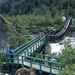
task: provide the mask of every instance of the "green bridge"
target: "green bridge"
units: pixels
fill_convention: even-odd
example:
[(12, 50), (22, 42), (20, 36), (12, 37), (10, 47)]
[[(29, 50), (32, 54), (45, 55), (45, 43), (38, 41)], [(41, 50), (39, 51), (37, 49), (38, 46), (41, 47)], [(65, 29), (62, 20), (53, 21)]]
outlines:
[[(7, 55), (7, 64), (19, 64), (23, 66), (31, 67), (37, 70), (39, 70), (40, 74), (42, 72), (46, 72), (50, 74), (50, 75), (54, 75), (52, 74), (57, 75), (58, 74), (61, 69), (62, 71), (62, 67), (60, 66), (59, 66), (61, 59), (56, 57), (51, 57), (53, 56), (47, 55), (45, 53), (45, 46), (48, 41), (59, 39), (65, 34), (72, 22), (72, 19), (71, 19), (67, 20), (67, 21), (64, 27), (61, 31), (54, 35), (47, 35), (41, 34), (43, 35), (38, 35), (37, 37), (26, 43), (22, 45), (14, 50), (14, 56), (13, 54), (14, 58), (14, 59), (9, 57), (11, 56), (8, 54)], [(37, 57), (38, 54), (39, 57)], [(14, 62), (12, 62), (13, 59)]]
[[(53, 75), (57, 75), (60, 70), (62, 70), (62, 68), (63, 67), (59, 66), (60, 62), (60, 58), (53, 57), (49, 55), (44, 55), (37, 52), (42, 50), (41, 49), (45, 46), (46, 40), (46, 36), (44, 35), (42, 36), (38, 36), (30, 41), (22, 45), (14, 50), (14, 58), (14, 62), (12, 62), (13, 59), (9, 57), (11, 56), (8, 54), (7, 55), (7, 63), (10, 64), (21, 64), (23, 66), (31, 67), (35, 69), (40, 71), (41, 72), (46, 72), (50, 74), (50, 75), (55, 74)], [(35, 56), (38, 55), (39, 55), (39, 58)]]

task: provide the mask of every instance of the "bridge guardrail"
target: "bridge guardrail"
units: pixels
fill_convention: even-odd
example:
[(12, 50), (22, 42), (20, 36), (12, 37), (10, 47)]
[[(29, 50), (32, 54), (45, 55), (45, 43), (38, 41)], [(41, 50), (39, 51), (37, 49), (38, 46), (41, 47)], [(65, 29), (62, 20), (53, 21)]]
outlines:
[(26, 46), (32, 42), (37, 39), (39, 39), (39, 36), (37, 36), (37, 37), (26, 43), (20, 46), (14, 50), (15, 54), (17, 51), (18, 50), (24, 47), (25, 46)]
[[(52, 73), (52, 69), (55, 69), (55, 70), (62, 70), (62, 67), (61, 66), (59, 67), (59, 66), (56, 66), (57, 65), (61, 64), (59, 62), (53, 62), (54, 61), (44, 60), (44, 59), (40, 59), (41, 58), (31, 57), (31, 56), (21, 56), (21, 59), (19, 59), (19, 55), (13, 55), (16, 56), (17, 58), (14, 58), (14, 59), (11, 58), (10, 57), (8, 58), (9, 61), (7, 63), (10, 63), (10, 64), (21, 64), (21, 65), (25, 65), (24, 62), (30, 63), (30, 65), (26, 65), (26, 66), (28, 66), (28, 67), (33, 67), (34, 65), (38, 65), (39, 66), (39, 68), (36, 67), (35, 69), (41, 70), (40, 71), (44, 71), (42, 67), (48, 68), (49, 69), (48, 73), (50, 73), (51, 74)], [(11, 62), (12, 60), (14, 60), (14, 62)], [(39, 61), (37, 63), (35, 60)], [(10, 56), (9, 53), (8, 56)], [(15, 62), (15, 61), (17, 61)], [(55, 65), (55, 66), (54, 66)]]
[[(32, 41), (28, 43), (25, 45), (25, 44), (19, 47), (20, 50), (16, 52), (13, 56), (15, 57), (13, 58), (12, 59), (8, 53), (7, 56), (7, 63), (12, 64), (19, 64), (24, 65), (30, 67), (32, 67), (41, 71), (47, 72), (51, 74), (53, 69), (57, 70), (57, 71), (62, 69), (62, 68), (58, 66), (60, 58), (52, 57), (48, 55), (42, 55), (39, 54), (41, 58), (41, 55), (42, 57), (44, 56), (49, 59), (44, 59), (30, 56), (36, 54), (34, 52), (44, 44), (46, 40), (45, 36), (44, 36), (40, 38), (38, 37)], [(57, 60), (59, 61), (53, 61), (51, 60), (52, 58)], [(44, 70), (43, 67), (48, 69), (48, 71)], [(34, 67), (34, 65), (38, 66), (38, 68), (36, 67)], [(20, 55), (23, 53), (24, 53), (24, 55)], [(14, 60), (14, 62), (11, 61)], [(29, 63), (29, 65), (26, 64)], [(18, 50), (18, 49), (17, 48), (17, 50)], [(23, 50), (24, 50), (24, 51), (23, 52)]]
[(38, 39), (36, 39), (31, 43), (30, 43), (27, 45), (23, 47), (18, 51), (17, 50), (16, 54), (22, 53), (21, 52), (31, 45), (38, 41)]
[[(25, 55), (28, 53), (28, 55), (31, 55), (33, 53), (40, 47), (44, 44), (46, 39), (45, 40), (45, 36), (43, 37), (40, 39), (38, 39), (40, 40), (36, 42), (29, 47), (24, 51)], [(30, 50), (30, 51), (27, 50), (31, 49)], [(33, 48), (33, 49), (32, 50), (32, 48)]]
[[(18, 51), (16, 51), (16, 53), (15, 53), (16, 55), (19, 54), (19, 57), (22, 53), (25, 53), (25, 56), (27, 54), (27, 55), (31, 55), (31, 53), (32, 53), (37, 50), (39, 47), (43, 45), (43, 43), (45, 43), (45, 36), (40, 39), (38, 35), (36, 38), (33, 39), (27, 43), (26, 43), (26, 47), (24, 43), (23, 45), (17, 48), (16, 50), (18, 50)], [(33, 50), (32, 50), (32, 47), (33, 47)], [(30, 48), (30, 51), (29, 51)], [(38, 40), (40, 40), (38, 41)], [(40, 45), (39, 45), (40, 44)], [(20, 49), (20, 50), (19, 49)], [(15, 58), (16, 58), (16, 57)]]

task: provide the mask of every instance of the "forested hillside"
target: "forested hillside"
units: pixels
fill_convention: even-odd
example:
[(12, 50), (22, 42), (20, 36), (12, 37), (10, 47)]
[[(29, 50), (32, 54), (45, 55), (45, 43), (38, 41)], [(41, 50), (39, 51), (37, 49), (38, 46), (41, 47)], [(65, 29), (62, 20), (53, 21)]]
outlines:
[[(75, 0), (5, 0), (4, 2), (0, 3), (0, 14), (3, 14), (4, 17), (12, 23), (14, 27), (17, 31), (18, 32), (23, 35), (36, 34), (41, 33), (39, 32), (43, 32), (47, 34), (54, 34), (60, 31), (64, 26), (65, 22), (63, 22), (61, 18), (63, 17), (61, 16), (66, 16), (67, 18), (70, 17), (68, 18), (73, 17), (75, 17)], [(16, 39), (15, 41), (22, 41), (21, 43), (21, 44), (25, 42), (23, 42), (24, 39), (25, 40), (24, 38), (20, 37), (15, 37), (15, 35), (13, 36), (12, 33), (8, 31), (7, 33), (12, 37), (9, 38), (13, 39), (13, 37)], [(7, 23), (7, 27), (10, 29), (8, 26), (8, 25)], [(22, 38), (23, 40), (20, 40)], [(15, 43), (19, 44), (17, 42)]]
[(0, 13), (4, 14), (2, 13), (7, 14), (14, 15), (21, 14), (19, 15), (24, 14), (33, 13), (35, 10), (37, 12), (36, 15), (39, 14), (44, 14), (49, 10), (52, 16), (54, 17), (56, 13), (57, 14), (61, 15), (63, 12), (63, 15), (70, 16), (71, 16), (75, 17), (75, 13), (74, 15), (75, 11), (75, 0), (5, 0), (5, 2), (0, 4)]
[[(26, 31), (25, 31), (27, 35), (29, 31), (30, 34), (35, 34), (40, 32), (49, 33), (53, 33), (51, 34), (56, 33), (59, 31), (60, 31), (64, 24), (61, 19), (62, 16), (71, 17), (75, 17), (75, 0), (5, 0), (4, 2), (0, 4), (0, 14), (2, 14), (9, 15), (5, 18), (11, 17), (9, 19), (9, 21), (13, 22), (12, 23), (17, 25), (16, 29), (20, 32), (21, 32), (21, 28), (25, 28)], [(30, 29), (34, 28), (33, 29), (33, 30)]]

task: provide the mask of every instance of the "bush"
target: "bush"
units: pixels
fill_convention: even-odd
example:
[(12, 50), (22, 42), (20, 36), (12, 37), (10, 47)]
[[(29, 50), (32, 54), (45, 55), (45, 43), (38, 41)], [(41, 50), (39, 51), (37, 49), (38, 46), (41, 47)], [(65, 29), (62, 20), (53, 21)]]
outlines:
[(75, 75), (75, 64), (71, 64), (73, 65), (67, 65), (65, 66), (63, 71), (62, 71), (57, 75)]
[(75, 75), (75, 48), (72, 48), (70, 44), (70, 42), (66, 42), (65, 45), (65, 49), (63, 50), (61, 56), (60, 54), (61, 59), (62, 57), (61, 66), (63, 66), (64, 69), (57, 75)]

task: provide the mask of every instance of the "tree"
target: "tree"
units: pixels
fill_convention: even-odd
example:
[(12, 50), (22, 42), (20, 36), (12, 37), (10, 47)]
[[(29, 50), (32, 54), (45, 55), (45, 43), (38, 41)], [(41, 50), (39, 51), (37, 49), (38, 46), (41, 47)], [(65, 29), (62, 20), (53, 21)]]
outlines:
[(2, 64), (3, 58), (2, 60), (2, 55), (0, 53), (0, 69), (2, 68)]
[(51, 55), (51, 46), (48, 44), (46, 48), (46, 54), (47, 54)]
[[(28, 14), (28, 13), (33, 13), (35, 8), (39, 8), (39, 11), (40, 11), (40, 8), (42, 8), (43, 11), (41, 11), (41, 13), (45, 13), (46, 11), (44, 10), (45, 7), (44, 6), (46, 6), (46, 9), (49, 8), (50, 11), (50, 10), (52, 15), (54, 17), (55, 14), (57, 14), (60, 11), (61, 12), (62, 10), (66, 10), (64, 11), (66, 16), (67, 15), (67, 16), (72, 16), (73, 17), (73, 16), (75, 17), (74, 13), (75, 13), (74, 11), (75, 11), (75, 0), (4, 0), (5, 1), (0, 3), (0, 13), (2, 13), (3, 14), (4, 13), (4, 14), (8, 14), (8, 15), (17, 15), (17, 14), (20, 14), (21, 15), (21, 14)], [(41, 5), (44, 5), (44, 6), (41, 6)], [(41, 7), (44, 7), (44, 8)], [(73, 10), (71, 11), (71, 10)], [(69, 8), (70, 7), (70, 8)], [(70, 10), (70, 11), (69, 10)], [(45, 12), (44, 12), (45, 11)], [(72, 12), (73, 11), (73, 12)]]
[(60, 54), (61, 59), (62, 57), (61, 66), (63, 66), (64, 69), (57, 75), (75, 75), (75, 48), (71, 47), (70, 43), (68, 42), (66, 42), (65, 45), (65, 49), (63, 50), (61, 56)]

